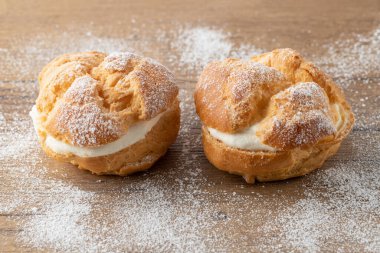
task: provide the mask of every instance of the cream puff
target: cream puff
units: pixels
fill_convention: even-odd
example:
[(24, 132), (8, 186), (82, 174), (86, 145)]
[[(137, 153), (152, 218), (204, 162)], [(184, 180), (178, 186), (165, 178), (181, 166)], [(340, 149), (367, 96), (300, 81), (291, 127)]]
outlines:
[(179, 131), (180, 119), (180, 113), (177, 88), (172, 73), (162, 65), (152, 59), (129, 53), (114, 53), (109, 55), (99, 52), (87, 52), (83, 53), (65, 54), (56, 58), (44, 67), (39, 76), (39, 94), (35, 105), (30, 113), (41, 144), (44, 151), (51, 157), (58, 160), (72, 163), (82, 169), (88, 170), (96, 174), (108, 174), (125, 175), (150, 168), (159, 158), (165, 154), (168, 148), (175, 140)]
[(227, 59), (222, 61), (209, 63), (201, 74), (194, 95), (196, 110), (203, 124), (202, 129), (202, 138), (205, 155), (212, 164), (219, 169), (234, 174), (242, 175), (247, 182), (281, 180), (304, 175), (322, 166), (326, 159), (335, 154), (339, 148), (343, 139), (348, 135), (354, 125), (354, 116), (340, 88), (325, 74), (295, 51), (291, 49), (280, 49), (253, 57), (249, 60)]

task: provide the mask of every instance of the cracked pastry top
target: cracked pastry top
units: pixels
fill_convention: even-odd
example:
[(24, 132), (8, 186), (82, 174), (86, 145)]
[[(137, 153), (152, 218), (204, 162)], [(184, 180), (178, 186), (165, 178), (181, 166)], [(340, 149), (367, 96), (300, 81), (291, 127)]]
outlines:
[(194, 95), (196, 110), (203, 124), (202, 130), (204, 147), (207, 158), (218, 168), (236, 174), (243, 175), (248, 182), (278, 180), (305, 174), (320, 166), (330, 156), (336, 152), (342, 140), (350, 131), (354, 122), (354, 118), (350, 108), (345, 99), (342, 90), (325, 74), (295, 51), (291, 49), (278, 49), (271, 52), (253, 57), (249, 60), (231, 59), (209, 63), (200, 75)]
[[(148, 167), (161, 156), (165, 153), (168, 147), (175, 139), (178, 133), (179, 121), (178, 89), (175, 83), (172, 73), (165, 67), (152, 59), (127, 52), (107, 54), (99, 52), (86, 52), (82, 53), (65, 54), (56, 58), (44, 67), (39, 76), (39, 94), (31, 114), (43, 148), (50, 155), (59, 160), (65, 160), (98, 174), (128, 174), (136, 170), (127, 167)], [(155, 141), (161, 141), (161, 143), (145, 147)], [(120, 161), (113, 162), (115, 153)], [(171, 132), (163, 128), (171, 125)], [(121, 152), (127, 157), (123, 159)]]

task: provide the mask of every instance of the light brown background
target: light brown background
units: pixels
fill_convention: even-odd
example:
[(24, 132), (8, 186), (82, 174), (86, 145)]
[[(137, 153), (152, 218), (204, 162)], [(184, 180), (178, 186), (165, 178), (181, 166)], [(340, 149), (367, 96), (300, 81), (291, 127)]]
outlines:
[[(174, 30), (181, 26), (202, 26), (215, 27), (231, 34), (232, 40), (237, 43), (253, 43), (260, 48), (271, 49), (279, 47), (292, 47), (307, 56), (317, 56), (322, 50), (317, 45), (327, 44), (354, 33), (367, 34), (380, 25), (380, 1), (376, 0), (351, 1), (347, 0), (298, 1), (294, 0), (272, 1), (257, 0), (213, 1), (198, 0), (188, 1), (85, 1), (81, 0), (63, 1), (12, 1), (0, 0), (0, 48), (11, 48), (12, 38), (36, 36), (41, 33), (49, 33), (53, 36), (61, 31), (77, 31), (84, 32), (88, 29), (98, 36), (121, 38), (134, 34), (134, 41), (150, 39), (150, 44), (157, 43), (155, 47), (145, 48), (144, 54), (155, 58), (173, 70), (181, 89), (188, 90), (190, 95), (197, 78), (197, 72), (179, 68), (175, 62), (170, 61), (172, 52), (169, 44), (155, 39), (154, 34), (159, 30)], [(252, 186), (246, 185), (241, 177), (226, 174), (215, 169), (208, 163), (202, 153), (202, 148), (199, 142), (200, 124), (196, 121), (189, 123), (185, 118), (184, 122), (190, 131), (181, 135), (165, 156), (146, 176), (172, 174), (167, 178), (166, 186), (172, 185), (174, 178), (181, 178), (183, 171), (175, 171), (179, 163), (186, 163), (185, 169), (201, 168), (202, 172), (196, 176), (214, 183), (211, 188), (205, 183), (201, 183), (200, 189), (211, 194), (205, 200), (218, 202), (223, 210), (223, 198), (213, 198), (211, 193), (225, 192), (230, 193), (234, 191), (250, 200), (250, 192), (255, 191), (267, 198), (267, 204), (257, 207), (266, 214), (269, 201), (287, 203), (295, 202), (308, 184), (308, 177), (278, 183), (260, 184)], [(372, 116), (377, 114), (380, 107), (379, 71), (370, 75), (358, 76), (364, 80), (374, 84), (375, 88), (370, 90), (360, 81), (355, 81), (345, 92), (360, 121), (343, 145), (338, 154), (325, 163), (324, 170), (336, 166), (343, 162), (352, 161), (359, 165), (371, 162), (379, 163), (380, 156), (379, 150), (366, 146), (374, 140), (380, 140), (380, 119)], [(50, 176), (65, 180), (78, 187), (112, 198), (112, 190), (128, 186), (129, 181), (138, 183), (142, 176), (138, 175), (122, 180), (114, 177), (100, 177), (105, 181), (101, 184), (95, 183), (99, 178), (88, 173), (76, 170), (70, 165), (60, 164), (40, 154), (45, 167), (53, 169)], [(2, 71), (0, 90), (0, 102), (7, 113), (17, 110), (25, 115), (34, 102), (37, 95), (37, 90), (29, 94), (12, 86), (16, 82), (23, 82), (27, 85), (33, 85), (39, 70), (37, 65), (35, 71), (20, 77), (16, 71)], [(26, 214), (15, 211), (10, 213), (0, 213), (0, 251), (24, 251), (29, 248), (17, 241), (17, 234), (21, 228), (16, 220)], [(6, 170), (0, 170), (1, 175), (0, 194), (6, 194), (11, 191), (7, 179)], [(337, 247), (327, 239), (325, 244), (321, 245), (321, 250), (330, 250)], [(233, 241), (238, 242), (241, 235), (240, 228), (236, 226), (227, 228), (236, 231)], [(253, 230), (252, 234), (246, 234), (250, 240), (267, 236)], [(359, 100), (364, 96), (369, 96), (368, 107), (361, 108)], [(224, 212), (232, 216), (236, 210), (226, 203)], [(354, 247), (355, 251), (360, 251), (361, 247), (355, 248), (355, 242), (346, 241), (347, 248)], [(180, 155), (186, 145), (191, 153), (185, 157)], [(191, 106), (186, 106), (184, 115), (193, 115)], [(241, 250), (236, 244), (233, 251), (248, 250), (249, 241)], [(7, 70), (7, 63), (0, 59), (0, 67)], [(365, 120), (371, 119), (372, 123)]]

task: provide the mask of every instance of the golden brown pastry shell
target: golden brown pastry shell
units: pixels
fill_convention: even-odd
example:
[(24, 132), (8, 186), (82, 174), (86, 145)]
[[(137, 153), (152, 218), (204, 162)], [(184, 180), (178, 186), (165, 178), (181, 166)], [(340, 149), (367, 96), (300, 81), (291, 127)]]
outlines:
[[(221, 92), (216, 89), (219, 83), (224, 87), (226, 80), (220, 75), (214, 80), (220, 80), (214, 84), (210, 83), (205, 86), (198, 83), (194, 97), (197, 111), (203, 123), (202, 131), (204, 152), (209, 161), (220, 170), (243, 176), (248, 183), (281, 180), (304, 175), (322, 166), (325, 161), (337, 152), (343, 140), (350, 132), (354, 124), (354, 116), (349, 105), (345, 99), (341, 88), (334, 83), (332, 79), (292, 49), (278, 49), (271, 52), (252, 57), (251, 60), (273, 68), (279, 71), (285, 76), (286, 80), (275, 81), (284, 89), (297, 83), (304, 82), (315, 82), (322, 88), (328, 98), (330, 109), (336, 104), (340, 107), (343, 123), (334, 134), (322, 137), (316, 142), (297, 146), (294, 142), (282, 147), (276, 151), (256, 151), (240, 149), (228, 146), (221, 141), (210, 135), (207, 127), (211, 127), (226, 133), (234, 133), (243, 127), (249, 127), (253, 120), (246, 118), (241, 125), (236, 119), (222, 115), (231, 115), (231, 111), (243, 101), (232, 100), (228, 97), (230, 93), (225, 93), (225, 87), (222, 99), (206, 100), (210, 95), (209, 91)], [(211, 68), (200, 76), (207, 82), (214, 79), (212, 75), (220, 73), (218, 67), (213, 69), (216, 63), (211, 63)], [(265, 119), (265, 114), (270, 112), (264, 107), (258, 107), (261, 117)], [(337, 115), (336, 111), (330, 111), (332, 117), (336, 120)], [(256, 108), (256, 102), (253, 100), (247, 104), (249, 109), (250, 103)], [(213, 113), (213, 108), (218, 108), (221, 114)], [(227, 65), (235, 62), (235, 60), (226, 60)], [(269, 137), (273, 133), (269, 130), (265, 129)], [(208, 101), (214, 102), (213, 106), (207, 105)], [(252, 89), (261, 89), (255, 84)], [(247, 92), (258, 92), (255, 90), (247, 90)], [(245, 117), (254, 117), (247, 113)]]
[(170, 145), (176, 140), (180, 125), (180, 112), (178, 100), (159, 120), (151, 130), (145, 137), (145, 138), (132, 145), (113, 154), (96, 157), (80, 157), (72, 154), (66, 155), (57, 154), (44, 144), (45, 136), (40, 134), (40, 141), (43, 149), (47, 155), (57, 160), (64, 162), (69, 162), (77, 166), (81, 169), (88, 170), (95, 174), (101, 175), (105, 174), (112, 175), (119, 175), (123, 176), (148, 169), (161, 157), (165, 154)]

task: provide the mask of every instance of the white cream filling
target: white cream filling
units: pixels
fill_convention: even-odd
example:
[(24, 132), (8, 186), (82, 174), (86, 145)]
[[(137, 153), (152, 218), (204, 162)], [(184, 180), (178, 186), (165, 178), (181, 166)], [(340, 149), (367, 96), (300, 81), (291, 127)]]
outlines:
[(240, 132), (231, 134), (227, 133), (221, 132), (213, 128), (208, 128), (209, 133), (215, 138), (223, 142), (228, 146), (241, 149), (256, 151), (256, 150), (271, 151), (276, 151), (276, 149), (263, 143), (257, 135), (256, 132), (259, 124), (257, 123)]
[[(115, 153), (132, 145), (141, 140), (145, 138), (146, 134), (151, 130), (165, 112), (164, 112), (149, 120), (139, 122), (133, 125), (129, 128), (127, 133), (114, 142), (108, 143), (98, 147), (87, 148), (85, 147), (79, 147), (68, 144), (57, 139), (50, 135), (47, 135), (45, 142), (46, 146), (56, 153), (65, 155), (68, 154), (73, 154), (77, 156), (84, 157), (95, 157), (107, 155)], [(35, 105), (33, 107), (30, 113), (29, 113), (33, 121), (34, 127), (37, 132), (40, 125), (40, 116)]]
[[(257, 135), (256, 132), (259, 126), (259, 122), (253, 125), (240, 132), (231, 134), (232, 133), (225, 133), (209, 127), (207, 128), (210, 134), (215, 138), (221, 141), (228, 146), (236, 148), (254, 151), (260, 151), (258, 150), (269, 151), (276, 151), (276, 148), (270, 146), (263, 143)], [(342, 118), (342, 110), (340, 104), (335, 104), (331, 106), (333, 106), (338, 114), (338, 119), (334, 126), (339, 130), (345, 123)]]
[(343, 121), (342, 114), (342, 108), (339, 104), (335, 103), (337, 104), (333, 104), (333, 106), (336, 111), (338, 115), (338, 119), (336, 123), (335, 121), (335, 126), (338, 132), (345, 124), (345, 121)]

